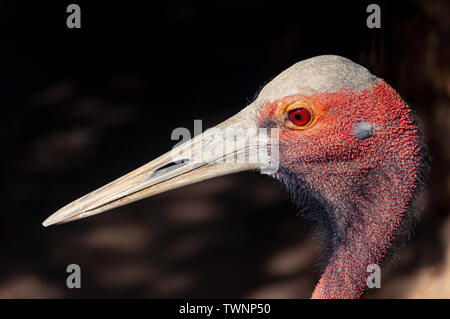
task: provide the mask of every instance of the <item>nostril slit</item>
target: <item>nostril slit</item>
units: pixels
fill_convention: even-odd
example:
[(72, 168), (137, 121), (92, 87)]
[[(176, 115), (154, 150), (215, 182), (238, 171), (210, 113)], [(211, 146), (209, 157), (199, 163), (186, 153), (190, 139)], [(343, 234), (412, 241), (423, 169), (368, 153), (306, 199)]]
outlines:
[(182, 159), (180, 160), (179, 160), (167, 163), (153, 171), (153, 172), (151, 175), (152, 178), (157, 177), (161, 175), (165, 174), (176, 169), (185, 165), (189, 163), (191, 161), (188, 159)]

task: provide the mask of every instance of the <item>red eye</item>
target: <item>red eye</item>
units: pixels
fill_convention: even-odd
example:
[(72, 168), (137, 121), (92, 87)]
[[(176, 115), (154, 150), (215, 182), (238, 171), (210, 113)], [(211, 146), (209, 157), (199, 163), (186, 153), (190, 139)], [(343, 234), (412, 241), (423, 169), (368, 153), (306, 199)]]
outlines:
[(312, 116), (310, 111), (306, 108), (295, 108), (297, 109), (290, 110), (288, 113), (288, 117), (290, 121), (294, 124), (298, 126), (305, 126), (310, 123)]

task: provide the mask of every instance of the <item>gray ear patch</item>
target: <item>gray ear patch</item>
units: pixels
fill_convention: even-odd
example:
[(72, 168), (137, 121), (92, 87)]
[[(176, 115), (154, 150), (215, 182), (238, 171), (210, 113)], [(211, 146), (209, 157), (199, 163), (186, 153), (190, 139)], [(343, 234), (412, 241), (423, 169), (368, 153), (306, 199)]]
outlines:
[(369, 122), (364, 121), (360, 121), (355, 124), (353, 128), (353, 133), (355, 137), (361, 140), (363, 140), (372, 136), (375, 135), (376, 131), (372, 124)]

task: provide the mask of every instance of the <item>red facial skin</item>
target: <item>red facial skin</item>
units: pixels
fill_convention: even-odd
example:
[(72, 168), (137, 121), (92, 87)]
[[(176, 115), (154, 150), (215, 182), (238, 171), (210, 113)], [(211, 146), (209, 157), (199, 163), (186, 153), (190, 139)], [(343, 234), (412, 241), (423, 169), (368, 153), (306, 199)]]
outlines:
[[(324, 237), (330, 247), (327, 264), (311, 298), (359, 298), (367, 288), (367, 266), (371, 264), (381, 264), (388, 250), (399, 233), (403, 221), (408, 214), (420, 179), (420, 169), (424, 156), (419, 132), (408, 106), (388, 84), (380, 79), (372, 88), (355, 91), (344, 90), (334, 93), (322, 93), (305, 96), (300, 95), (287, 97), (265, 105), (259, 111), (258, 124), (271, 123), (279, 128), (280, 146), (280, 170), (274, 175), (295, 191), (304, 184), (308, 190), (308, 196), (314, 198), (326, 212), (325, 216), (315, 211), (308, 212), (322, 224)], [(282, 119), (283, 110), (293, 102), (307, 99), (314, 111), (312, 122), (307, 128), (297, 130), (285, 125)], [(353, 131), (354, 125), (360, 121), (370, 122), (377, 132), (373, 136), (358, 140)], [(303, 194), (295, 195), (299, 201), (309, 201)]]

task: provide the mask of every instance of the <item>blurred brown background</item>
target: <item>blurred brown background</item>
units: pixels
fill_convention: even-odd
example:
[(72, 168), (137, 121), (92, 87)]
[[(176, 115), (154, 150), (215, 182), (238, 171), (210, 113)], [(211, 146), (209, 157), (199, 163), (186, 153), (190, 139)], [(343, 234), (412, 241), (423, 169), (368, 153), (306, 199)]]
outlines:
[[(398, 261), (382, 267), (382, 288), (367, 293), (367, 298), (450, 298), (450, 109), (449, 105), (450, 89), (450, 3), (444, 0), (422, 1), (377, 1), (382, 10), (382, 29), (366, 28), (366, 7), (372, 1), (296, 3), (247, 1), (170, 1), (152, 4), (147, 1), (129, 1), (122, 3), (76, 1), (82, 8), (82, 30), (68, 30), (65, 26), (67, 1), (56, 3), (0, 3), (1, 75), (1, 131), (0, 298), (97, 297), (244, 297), (308, 298), (319, 276), (318, 267), (320, 252), (311, 238), (310, 227), (300, 218), (280, 186), (266, 176), (244, 173), (212, 180), (144, 200), (86, 220), (46, 229), (41, 226), (42, 221), (61, 206), (135, 168), (171, 148), (170, 134), (175, 127), (193, 128), (193, 119), (203, 119), (204, 128), (217, 124), (245, 106), (264, 83), (295, 62), (321, 54), (339, 54), (362, 64), (392, 85), (419, 115), (432, 155), (430, 182), (424, 197), (424, 214), (414, 237), (401, 252)], [(82, 289), (67, 289), (65, 268), (72, 263), (80, 264), (82, 271)]]

